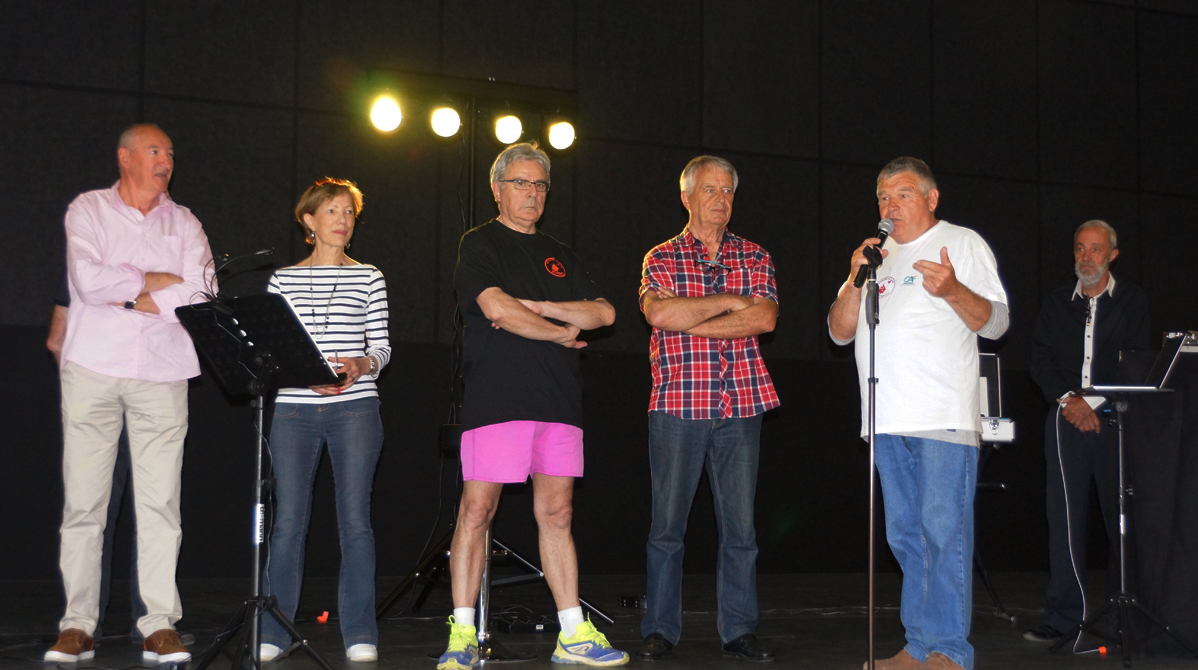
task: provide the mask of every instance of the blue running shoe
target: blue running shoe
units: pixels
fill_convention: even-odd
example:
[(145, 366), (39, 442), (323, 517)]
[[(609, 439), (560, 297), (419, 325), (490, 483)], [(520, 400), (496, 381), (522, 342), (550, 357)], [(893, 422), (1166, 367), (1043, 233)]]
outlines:
[(574, 637), (564, 638), (559, 634), (556, 648), (551, 659), (553, 663), (599, 666), (615, 666), (627, 664), (630, 656), (625, 652), (614, 649), (603, 634), (597, 630), (589, 619), (578, 625)]
[(447, 650), (439, 659), (437, 670), (468, 670), (475, 667), (479, 664), (479, 655), (476, 629), (473, 625), (458, 624), (452, 614), (447, 621), (451, 628), (449, 642)]

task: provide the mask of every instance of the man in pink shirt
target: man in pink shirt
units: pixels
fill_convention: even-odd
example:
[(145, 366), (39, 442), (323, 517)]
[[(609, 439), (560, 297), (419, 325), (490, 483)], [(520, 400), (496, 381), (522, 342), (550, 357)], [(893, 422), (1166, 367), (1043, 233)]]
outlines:
[(64, 501), (60, 563), (67, 603), (57, 643), (45, 654), (46, 661), (71, 663), (93, 658), (100, 584), (102, 540), (121, 423), (126, 424), (132, 460), (140, 592), (148, 613), (136, 622), (144, 638), (143, 661), (153, 664), (191, 660), (172, 625), (183, 615), (174, 575), (181, 541), (180, 486), (183, 446), (188, 426), (187, 380), (200, 372), (193, 344), (174, 313), (176, 307), (200, 300), (212, 276), (209, 266), (212, 256), (200, 223), (189, 210), (174, 203), (166, 194), (173, 169), (173, 147), (168, 136), (155, 125), (138, 124), (122, 133), (118, 148), (120, 179), (113, 187), (84, 193), (74, 200), (66, 213), (67, 267), (71, 302), (60, 362), (64, 448)]

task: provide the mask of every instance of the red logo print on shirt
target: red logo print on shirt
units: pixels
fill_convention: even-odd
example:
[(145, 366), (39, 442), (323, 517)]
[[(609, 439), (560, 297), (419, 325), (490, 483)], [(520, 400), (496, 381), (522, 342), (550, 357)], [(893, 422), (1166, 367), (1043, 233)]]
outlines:
[(555, 258), (551, 257), (545, 260), (544, 265), (547, 271), (552, 275), (560, 278), (566, 276), (566, 271), (564, 265)]

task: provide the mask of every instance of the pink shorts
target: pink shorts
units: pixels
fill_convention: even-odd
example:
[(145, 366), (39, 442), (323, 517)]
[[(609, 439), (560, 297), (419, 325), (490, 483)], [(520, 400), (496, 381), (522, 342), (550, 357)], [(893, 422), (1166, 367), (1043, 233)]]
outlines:
[(511, 421), (489, 425), (461, 433), (461, 454), (463, 479), (500, 483), (523, 483), (534, 473), (566, 477), (581, 477), (583, 473), (583, 430), (567, 424), (530, 421)]

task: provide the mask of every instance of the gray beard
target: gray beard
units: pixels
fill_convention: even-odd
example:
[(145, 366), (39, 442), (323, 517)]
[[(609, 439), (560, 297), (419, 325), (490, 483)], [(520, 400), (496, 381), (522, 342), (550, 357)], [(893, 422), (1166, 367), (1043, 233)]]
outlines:
[(1075, 273), (1081, 282), (1083, 286), (1088, 288), (1097, 284), (1104, 276), (1109, 268), (1109, 261), (1105, 261), (1097, 267), (1093, 273), (1084, 272), (1081, 268), (1080, 263), (1075, 263)]

